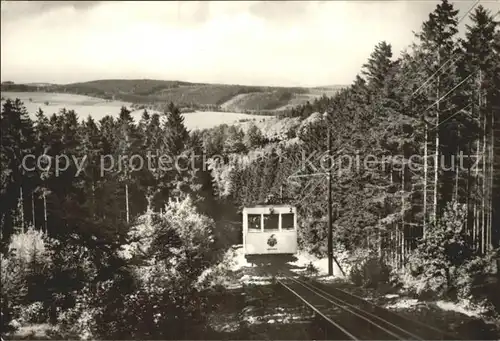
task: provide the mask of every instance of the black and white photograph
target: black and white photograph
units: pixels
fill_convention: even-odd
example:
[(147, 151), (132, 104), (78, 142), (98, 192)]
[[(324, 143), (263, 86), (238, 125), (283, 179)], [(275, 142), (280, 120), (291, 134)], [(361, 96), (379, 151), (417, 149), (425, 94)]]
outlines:
[(500, 0), (156, 1), (1, 1), (0, 207), (1, 341), (27, 340), (500, 340)]

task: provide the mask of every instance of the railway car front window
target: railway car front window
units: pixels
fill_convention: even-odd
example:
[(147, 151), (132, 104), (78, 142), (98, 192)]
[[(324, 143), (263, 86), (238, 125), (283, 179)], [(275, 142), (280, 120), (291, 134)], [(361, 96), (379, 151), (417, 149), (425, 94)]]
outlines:
[(285, 213), (287, 214), (282, 214), (282, 230), (294, 230), (294, 214), (292, 213)]
[(279, 215), (277, 214), (272, 214), (270, 215), (264, 215), (264, 231), (278, 230), (279, 228)]
[(261, 230), (261, 215), (259, 214), (249, 214), (248, 217), (248, 228), (249, 232), (260, 232)]

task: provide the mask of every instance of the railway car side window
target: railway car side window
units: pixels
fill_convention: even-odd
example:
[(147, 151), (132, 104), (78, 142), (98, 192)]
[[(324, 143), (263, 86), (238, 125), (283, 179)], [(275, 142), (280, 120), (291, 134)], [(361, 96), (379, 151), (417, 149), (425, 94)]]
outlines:
[(294, 214), (292, 213), (285, 213), (281, 215), (282, 221), (282, 230), (294, 230)]
[(279, 229), (279, 215), (277, 214), (271, 214), (269, 215), (264, 215), (264, 231), (277, 230)]
[(259, 214), (248, 214), (248, 231), (251, 232), (260, 232), (261, 230), (261, 215)]

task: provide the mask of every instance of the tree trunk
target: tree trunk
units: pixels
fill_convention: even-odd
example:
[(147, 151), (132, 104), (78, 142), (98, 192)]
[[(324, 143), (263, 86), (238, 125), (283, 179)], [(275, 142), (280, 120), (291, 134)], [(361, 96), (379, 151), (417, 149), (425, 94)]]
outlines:
[(467, 230), (467, 235), (469, 239), (469, 243), (473, 243), (473, 230), (471, 230), (473, 223), (471, 220), (470, 209), (471, 184), (471, 161), (470, 154), (472, 150), (471, 146), (471, 142), (470, 139), (468, 143), (467, 154), (468, 159), (467, 166), (467, 171), (466, 196), (466, 204), (467, 210), (466, 214)]
[[(476, 177), (475, 196), (475, 214), (474, 212), (475, 220), (475, 234), (477, 249), (480, 253), (482, 250), (482, 236), (481, 213), (482, 205), (480, 206), (478, 195), (482, 197), (484, 193), (480, 193), (481, 188), (480, 186), (479, 169), (478, 165), (480, 160), (481, 155), (480, 153), (481, 137), (479, 134), (477, 138), (476, 160), (475, 179)], [(482, 73), (479, 69), (478, 90), (478, 110), (479, 124), (482, 124), (483, 120), (482, 107), (482, 93), (481, 89), (482, 77)]]
[(425, 239), (426, 235), (426, 231), (427, 209), (427, 189), (428, 183), (427, 185), (428, 173), (428, 129), (426, 123), (424, 126), (425, 135), (424, 144), (424, 175), (423, 196), (423, 236)]
[(486, 205), (487, 189), (486, 185), (487, 183), (487, 169), (486, 162), (487, 154), (486, 156), (487, 124), (487, 120), (484, 114), (483, 121), (483, 136), (482, 159), (482, 186), (481, 205), (482, 209), (481, 216), (481, 252), (484, 254), (486, 250), (486, 223), (487, 215), (486, 217), (487, 211)]
[[(435, 145), (434, 180), (434, 185), (433, 216), (433, 220), (436, 225), (437, 221), (438, 200), (439, 182), (439, 152), (440, 136), (439, 132), (440, 116), (440, 76), (437, 76), (436, 91), (436, 96), (437, 100), (436, 105), (435, 139)], [(440, 52), (438, 52), (438, 65), (440, 65)]]
[(34, 229), (36, 229), (35, 211), (35, 205), (34, 192), (32, 192), (32, 224)]
[(380, 228), (378, 230), (378, 253), (379, 259), (382, 259), (382, 236)]
[(493, 198), (494, 194), (494, 181), (495, 149), (494, 126), (495, 122), (494, 117), (494, 112), (491, 113), (490, 138), (491, 138), (490, 145), (490, 185), (489, 183), (490, 188), (489, 193), (490, 193), (489, 202), (489, 210), (488, 235), (488, 246), (491, 251), (493, 248), (493, 240), (492, 236), (493, 232), (493, 207), (494, 203)]
[(23, 191), (22, 186), (20, 186), (20, 191), (19, 204), (19, 208), (21, 219), (20, 217), (21, 228), (21, 232), (23, 233), (25, 232), (24, 219), (24, 208)]
[(129, 197), (128, 188), (128, 184), (125, 184), (126, 204), (126, 222), (129, 223)]
[(400, 247), (401, 253), (401, 264), (404, 264), (405, 252), (405, 240), (404, 236), (405, 232), (405, 200), (404, 196), (405, 192), (405, 173), (404, 164), (403, 167), (401, 171), (401, 222), (402, 220), (401, 229), (401, 238), (400, 243), (401, 243)]
[[(455, 182), (454, 201), (457, 202), (458, 202), (458, 196), (459, 178), (459, 168), (457, 164), (456, 163), (456, 158), (454, 163), (455, 171)], [(459, 154), (459, 147), (457, 143), (456, 155), (454, 157), (458, 156)]]
[(46, 190), (44, 187), (43, 191), (43, 195), (44, 209), (44, 231), (47, 235), (48, 234), (47, 219), (47, 209), (46, 194)]
[(389, 254), (391, 265), (396, 268), (395, 248), (394, 245), (394, 236), (392, 223), (390, 227), (389, 240)]
[[(473, 232), (475, 249), (479, 251), (479, 216), (480, 216), (479, 212), (477, 196), (479, 191), (479, 167), (475, 164), (474, 174), (475, 182), (474, 208), (473, 212), (474, 220), (474, 227)], [(476, 141), (476, 151), (474, 163), (478, 163), (478, 161), (480, 150), (480, 143), (479, 138)]]
[(95, 190), (95, 184), (93, 178), (92, 181), (92, 213), (94, 218), (96, 218), (97, 215), (96, 210)]

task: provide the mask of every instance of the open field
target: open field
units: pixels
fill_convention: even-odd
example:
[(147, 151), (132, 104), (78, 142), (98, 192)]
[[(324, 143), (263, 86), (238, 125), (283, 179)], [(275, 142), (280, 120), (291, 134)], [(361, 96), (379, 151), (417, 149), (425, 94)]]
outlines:
[[(2, 92), (2, 98), (9, 98), (13, 99), (18, 98), (23, 101), (30, 116), (34, 119), (36, 112), (41, 108), (47, 116), (55, 113), (64, 108), (75, 111), (81, 121), (90, 115), (97, 121), (108, 115), (117, 117), (122, 106), (125, 106), (132, 110), (131, 104), (123, 101), (112, 101), (88, 96), (63, 93), (21, 92)], [(271, 116), (250, 115), (241, 113), (231, 112), (201, 111), (195, 111), (195, 112), (183, 114), (185, 118), (185, 124), (188, 129), (200, 129), (209, 128), (223, 123), (232, 124), (241, 120), (254, 120), (259, 121), (271, 118)], [(133, 110), (132, 115), (137, 122), (140, 118), (143, 110)], [(149, 112), (156, 112), (151, 110)]]
[(2, 83), (2, 92), (43, 92), (77, 94), (114, 101), (123, 101), (129, 103), (149, 105), (156, 108), (167, 102), (173, 102), (182, 107), (194, 109), (215, 110), (220, 111), (265, 113), (271, 111), (280, 111), (310, 101), (325, 94), (330, 97), (343, 86), (331, 86), (310, 88), (292, 87), (273, 87), (215, 84), (193, 83), (177, 81), (147, 80), (115, 80), (111, 79), (61, 85), (55, 84), (15, 84), (7, 82)]

